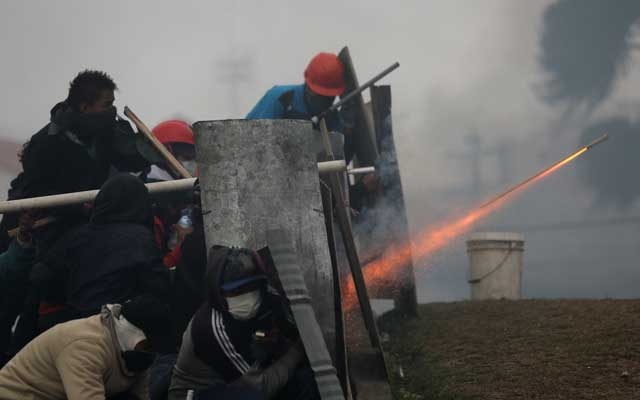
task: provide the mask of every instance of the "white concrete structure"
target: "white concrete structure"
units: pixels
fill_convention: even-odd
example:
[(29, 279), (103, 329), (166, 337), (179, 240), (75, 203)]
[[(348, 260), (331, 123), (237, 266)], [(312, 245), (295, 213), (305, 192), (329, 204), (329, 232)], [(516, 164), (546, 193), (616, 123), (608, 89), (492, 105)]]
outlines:
[(333, 344), (335, 333), (333, 279), (321, 198), (315, 143), (317, 135), (308, 121), (294, 120), (222, 120), (218, 121), (202, 121), (194, 124), (197, 158), (200, 174), (201, 197), (203, 209), (211, 212), (204, 216), (205, 234), (208, 249), (214, 244), (259, 249), (267, 245), (266, 231), (273, 229), (284, 229), (292, 241), (293, 249), (298, 255), (309, 292), (327, 343)]
[(472, 234), (467, 241), (467, 248), (470, 264), (469, 282), (471, 287), (471, 300), (498, 299), (521, 299), (521, 287), (524, 245), (524, 239), (523, 234), (503, 232), (478, 232)]

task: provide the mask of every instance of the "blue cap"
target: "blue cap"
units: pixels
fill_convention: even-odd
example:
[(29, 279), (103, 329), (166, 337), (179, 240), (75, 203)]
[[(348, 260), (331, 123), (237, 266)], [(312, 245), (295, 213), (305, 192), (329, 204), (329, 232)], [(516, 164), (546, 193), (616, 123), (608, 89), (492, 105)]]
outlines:
[(239, 288), (247, 284), (258, 281), (266, 281), (267, 277), (261, 274), (260, 275), (256, 275), (246, 278), (237, 280), (223, 284), (221, 287), (223, 291), (231, 291)]

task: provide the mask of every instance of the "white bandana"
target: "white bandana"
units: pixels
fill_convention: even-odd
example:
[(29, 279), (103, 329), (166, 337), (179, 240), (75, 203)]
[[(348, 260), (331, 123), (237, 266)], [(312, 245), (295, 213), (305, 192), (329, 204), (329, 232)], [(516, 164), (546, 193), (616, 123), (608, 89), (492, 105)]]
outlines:
[(108, 304), (107, 307), (112, 313), (116, 335), (121, 351), (132, 351), (138, 344), (146, 339), (144, 332), (131, 323), (123, 316), (118, 312), (114, 312), (114, 304)]

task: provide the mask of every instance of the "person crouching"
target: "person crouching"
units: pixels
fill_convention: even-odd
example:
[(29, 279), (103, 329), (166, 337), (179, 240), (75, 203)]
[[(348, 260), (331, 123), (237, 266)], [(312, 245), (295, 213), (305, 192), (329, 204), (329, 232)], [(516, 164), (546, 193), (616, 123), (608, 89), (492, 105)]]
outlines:
[(86, 318), (59, 324), (35, 338), (0, 370), (0, 399), (49, 400), (94, 400), (109, 398), (119, 398), (149, 400), (147, 370), (153, 361), (156, 352), (162, 352), (175, 345), (170, 335), (167, 306), (150, 295), (142, 295), (122, 304), (104, 305), (100, 314)]
[(169, 392), (169, 400), (183, 400), (192, 389), (196, 400), (267, 399), (283, 399), (314, 400), (319, 398), (314, 376), (308, 364), (295, 323), (283, 298), (274, 292), (269, 285), (262, 261), (256, 253), (248, 249), (213, 246), (209, 254), (205, 283), (208, 299), (193, 317), (184, 334)]

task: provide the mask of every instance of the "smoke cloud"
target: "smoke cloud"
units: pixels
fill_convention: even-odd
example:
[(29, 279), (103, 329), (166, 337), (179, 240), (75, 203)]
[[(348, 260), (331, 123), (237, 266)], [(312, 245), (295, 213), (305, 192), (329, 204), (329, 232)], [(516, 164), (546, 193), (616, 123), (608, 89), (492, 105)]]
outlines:
[(632, 27), (640, 17), (640, 2), (636, 0), (622, 0), (611, 2), (596, 0), (561, 0), (547, 8), (543, 16), (544, 26), (540, 41), (542, 52), (540, 61), (543, 67), (550, 75), (547, 88), (544, 92), (544, 99), (553, 104), (564, 102), (572, 107), (584, 102), (591, 108), (595, 107), (610, 94), (616, 78), (625, 68), (630, 57), (630, 52), (633, 47), (632, 39)]
[(596, 123), (586, 128), (582, 134), (583, 141), (587, 143), (606, 132), (611, 136), (609, 143), (586, 157), (581, 169), (581, 178), (596, 192), (596, 202), (600, 205), (611, 205), (624, 208), (628, 208), (640, 195), (640, 186), (637, 182), (637, 173), (640, 169), (640, 158), (637, 154), (640, 150), (640, 124), (634, 123), (623, 117), (614, 117)]

